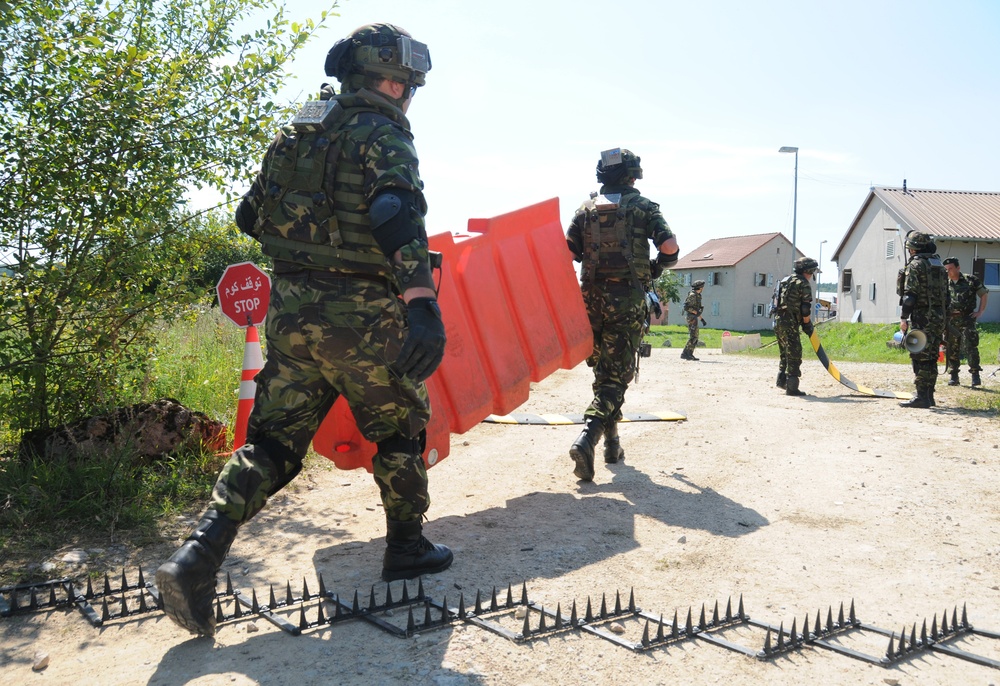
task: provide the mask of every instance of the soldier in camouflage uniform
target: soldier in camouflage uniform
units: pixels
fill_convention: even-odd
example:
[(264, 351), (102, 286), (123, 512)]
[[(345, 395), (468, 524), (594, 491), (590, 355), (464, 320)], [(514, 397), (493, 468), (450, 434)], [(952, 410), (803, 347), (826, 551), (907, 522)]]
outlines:
[(900, 330), (905, 335), (909, 330), (922, 331), (926, 337), (926, 344), (921, 351), (910, 353), (915, 379), (916, 395), (909, 400), (900, 403), (901, 407), (916, 408), (928, 408), (935, 405), (934, 392), (938, 374), (937, 360), (945, 326), (945, 316), (948, 306), (947, 273), (936, 251), (936, 246), (929, 236), (923, 232), (911, 231), (907, 236), (905, 243), (911, 258), (900, 272), (897, 282), (897, 293), (900, 297), (901, 311)]
[[(569, 451), (575, 465), (574, 473), (580, 480), (591, 481), (594, 476), (594, 449), (603, 434), (605, 463), (614, 463), (624, 458), (617, 429), (626, 390), (635, 374), (637, 351), (647, 316), (646, 292), (662, 270), (677, 261), (678, 245), (657, 204), (641, 196), (634, 186), (635, 179), (642, 179), (641, 159), (630, 151), (617, 148), (602, 152), (597, 168), (597, 179), (603, 186), (576, 213), (567, 232), (567, 242), (575, 260), (581, 262), (581, 286), (593, 334), (593, 351), (586, 363), (594, 370), (594, 399), (585, 412), (585, 428)], [(657, 259), (650, 260), (649, 241), (657, 248)]]
[(422, 452), (430, 409), (424, 382), (444, 357), (445, 333), (436, 299), (423, 217), (426, 209), (412, 135), (405, 114), (417, 87), (424, 84), (430, 61), (426, 46), (391, 24), (366, 25), (336, 44), (327, 55), (326, 73), (342, 82), (341, 94), (324, 84), (319, 101), (307, 103), (289, 126), (280, 130), (265, 156), (260, 173), (236, 211), (239, 228), (257, 239), (274, 262), (274, 280), (266, 327), (266, 363), (256, 378), (257, 388), (246, 444), (235, 451), (219, 476), (207, 511), (189, 538), (156, 573), (166, 615), (191, 632), (210, 635), (216, 630), (213, 608), (216, 574), (241, 524), (246, 522), (299, 473), (309, 442), (339, 395), (346, 398), (363, 436), (378, 446), (372, 465), (388, 522), (382, 578), (387, 581), (443, 571), (454, 558), (447, 547), (430, 543), (422, 534), (421, 519), (430, 503)]
[(692, 283), (692, 289), (686, 298), (683, 308), (689, 333), (689, 339), (681, 354), (681, 359), (693, 361), (700, 360), (692, 354), (698, 343), (699, 337), (699, 319), (703, 325), (705, 320), (701, 316), (703, 311), (702, 300), (702, 291), (705, 285), (704, 280), (697, 280)]
[(811, 336), (814, 328), (810, 320), (812, 309), (812, 290), (811, 281), (818, 267), (818, 263), (810, 257), (796, 259), (793, 266), (794, 273), (782, 279), (778, 287), (778, 300), (775, 315), (774, 329), (780, 352), (779, 371), (776, 384), (779, 388), (784, 388), (786, 395), (795, 396), (806, 395), (799, 388), (800, 369), (802, 358), (802, 347), (799, 331), (800, 327), (807, 336)]
[(959, 386), (959, 372), (961, 360), (961, 350), (964, 342), (971, 375), (971, 386), (976, 387), (981, 385), (980, 373), (982, 370), (978, 348), (979, 340), (977, 321), (985, 311), (988, 300), (988, 290), (976, 275), (963, 275), (960, 271), (959, 259), (950, 256), (942, 262), (947, 270), (950, 305), (946, 322), (945, 339), (947, 366), (950, 371), (949, 385)]

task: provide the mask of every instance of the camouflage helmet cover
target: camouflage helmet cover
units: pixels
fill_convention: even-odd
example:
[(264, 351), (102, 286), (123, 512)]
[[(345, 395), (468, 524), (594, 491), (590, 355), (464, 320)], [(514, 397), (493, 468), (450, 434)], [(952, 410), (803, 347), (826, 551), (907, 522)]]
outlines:
[(385, 78), (414, 86), (423, 86), (431, 66), (430, 56), (426, 45), (412, 39), (408, 32), (396, 25), (379, 23), (366, 25), (357, 29), (349, 36), (338, 41), (328, 53), (325, 64), (325, 74), (336, 78), (346, 87), (361, 87), (363, 77)]
[(596, 167), (597, 180), (603, 184), (625, 183), (630, 179), (642, 179), (641, 158), (627, 149), (615, 148), (601, 152), (601, 158)]
[(793, 265), (794, 271), (800, 273), (814, 271), (818, 269), (818, 264), (816, 260), (808, 257), (804, 257), (796, 259)]
[(703, 288), (706, 284), (707, 283), (703, 280), (696, 280), (691, 284), (692, 288), (696, 290), (699, 289)]
[(907, 234), (905, 244), (907, 249), (912, 249), (919, 253), (933, 250), (933, 242), (930, 236), (924, 232), (916, 231), (912, 231)]

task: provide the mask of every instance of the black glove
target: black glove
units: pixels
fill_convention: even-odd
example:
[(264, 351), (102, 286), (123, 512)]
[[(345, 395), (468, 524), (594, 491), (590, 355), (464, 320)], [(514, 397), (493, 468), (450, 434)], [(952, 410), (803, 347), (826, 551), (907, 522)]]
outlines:
[(702, 326), (707, 326), (707, 322), (706, 321), (703, 317), (699, 319)]
[(660, 277), (665, 269), (660, 265), (657, 260), (650, 260), (650, 269), (651, 275), (654, 280)]
[(439, 306), (435, 298), (422, 297), (412, 299), (407, 305), (408, 333), (398, 357), (392, 367), (399, 375), (405, 375), (422, 382), (432, 374), (442, 361), (446, 342), (445, 330)]
[(813, 324), (809, 323), (802, 323), (801, 327), (803, 332), (808, 336), (811, 336), (814, 330)]

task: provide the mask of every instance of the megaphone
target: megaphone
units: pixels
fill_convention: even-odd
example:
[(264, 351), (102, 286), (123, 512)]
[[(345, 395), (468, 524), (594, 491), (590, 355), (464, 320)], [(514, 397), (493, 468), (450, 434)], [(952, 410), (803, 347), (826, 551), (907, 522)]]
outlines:
[(926, 347), (927, 339), (925, 332), (918, 330), (910, 330), (903, 339), (903, 345), (910, 354), (920, 353)]

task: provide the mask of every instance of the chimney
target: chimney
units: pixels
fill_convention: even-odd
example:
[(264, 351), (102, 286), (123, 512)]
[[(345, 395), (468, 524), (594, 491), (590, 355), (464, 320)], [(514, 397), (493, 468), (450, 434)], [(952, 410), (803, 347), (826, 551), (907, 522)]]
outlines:
[(903, 193), (906, 194), (907, 192), (907, 181), (905, 178), (903, 181)]

